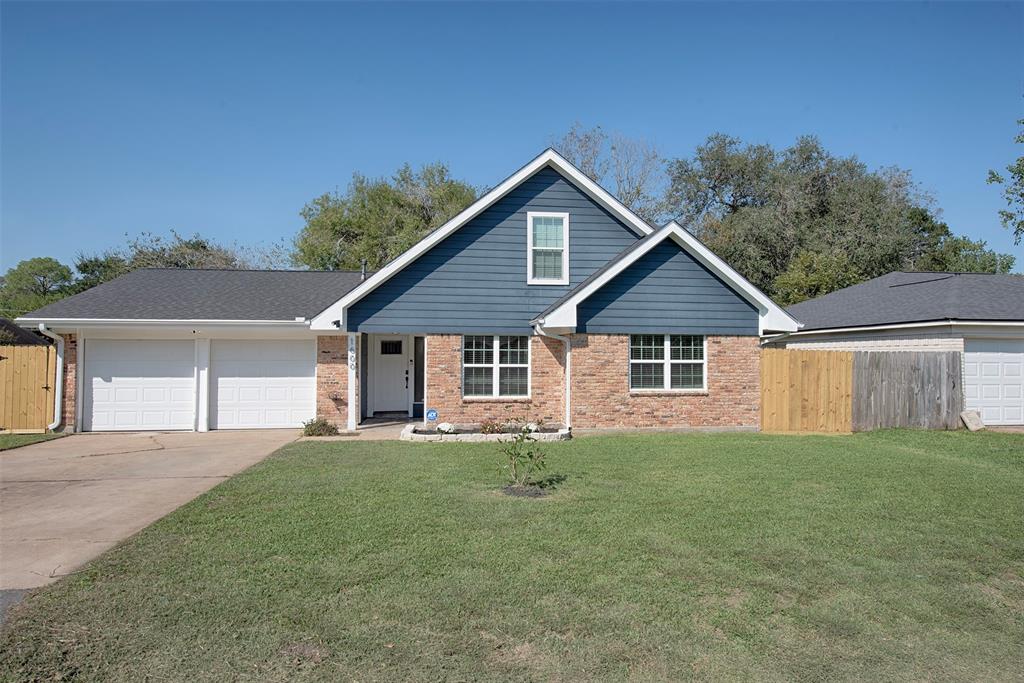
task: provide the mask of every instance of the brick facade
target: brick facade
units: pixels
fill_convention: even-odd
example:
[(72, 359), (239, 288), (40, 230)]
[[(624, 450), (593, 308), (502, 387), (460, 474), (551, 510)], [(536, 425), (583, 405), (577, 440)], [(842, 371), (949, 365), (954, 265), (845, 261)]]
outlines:
[(426, 335), (426, 367), (425, 408), (438, 410), (438, 422), (465, 423), (479, 423), (492, 420), (501, 421), (516, 418), (539, 420), (549, 424), (562, 424), (564, 420), (564, 344), (557, 340), (535, 336), (531, 336), (531, 398), (525, 399), (462, 398), (462, 335)]
[[(346, 336), (317, 336), (316, 389), (316, 413), (318, 418), (324, 419), (342, 429), (347, 428), (348, 384), (347, 347), (348, 341)], [(358, 404), (358, 385), (357, 387), (357, 406)]]
[(77, 340), (74, 334), (62, 335), (65, 341), (64, 346), (63, 388), (61, 425), (57, 429), (69, 432), (74, 432), (76, 428), (77, 382)]
[(760, 420), (760, 361), (759, 340), (755, 337), (733, 337), (711, 336), (707, 338), (708, 391), (702, 394), (646, 393), (631, 393), (629, 387), (629, 335), (573, 335), (571, 404), (574, 428), (669, 428), (692, 427), (727, 428), (758, 428)]

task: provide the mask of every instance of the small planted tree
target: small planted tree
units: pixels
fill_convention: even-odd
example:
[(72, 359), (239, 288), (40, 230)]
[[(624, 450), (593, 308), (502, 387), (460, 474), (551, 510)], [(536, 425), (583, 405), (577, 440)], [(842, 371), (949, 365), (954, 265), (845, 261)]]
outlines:
[(533, 434), (538, 428), (536, 424), (522, 421), (508, 439), (500, 442), (502, 457), (499, 463), (499, 472), (508, 478), (504, 490), (511, 495), (532, 496), (544, 495), (535, 477), (546, 468), (545, 454), (537, 444), (537, 440)]

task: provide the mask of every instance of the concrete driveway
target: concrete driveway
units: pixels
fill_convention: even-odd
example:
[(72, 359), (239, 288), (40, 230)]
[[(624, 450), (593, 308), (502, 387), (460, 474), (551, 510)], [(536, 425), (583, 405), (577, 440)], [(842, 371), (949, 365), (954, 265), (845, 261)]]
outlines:
[(251, 431), (81, 434), (0, 453), (0, 590), (35, 588), (56, 580), (220, 482), (259, 461), (300, 435), (292, 430)]

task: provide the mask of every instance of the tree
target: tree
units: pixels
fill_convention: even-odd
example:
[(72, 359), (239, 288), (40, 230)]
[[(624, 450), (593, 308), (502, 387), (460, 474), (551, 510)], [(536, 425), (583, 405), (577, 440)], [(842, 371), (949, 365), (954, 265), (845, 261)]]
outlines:
[[(669, 164), (670, 183), (665, 201), (671, 213), (759, 288), (790, 302), (901, 269), (954, 263), (953, 255), (973, 253), (996, 261), (996, 254), (962, 240), (953, 242), (949, 227), (935, 220), (930, 210), (931, 200), (917, 186), (907, 171), (896, 168), (871, 170), (854, 157), (837, 157), (826, 151), (815, 137), (804, 136), (787, 149), (777, 150), (768, 145), (749, 145), (727, 135), (715, 134), (698, 147), (692, 158), (675, 160)], [(818, 267), (824, 270), (818, 274), (810, 272)]]
[(363, 261), (372, 269), (378, 269), (470, 205), (477, 197), (477, 190), (466, 183), (453, 179), (445, 165), (436, 162), (415, 171), (407, 163), (390, 179), (371, 179), (356, 172), (346, 192), (323, 194), (306, 205), (300, 213), (306, 224), (295, 239), (293, 257), (294, 264), (317, 269), (358, 269)]
[(646, 220), (656, 222), (662, 214), (661, 188), (664, 182), (664, 159), (655, 147), (646, 141), (625, 136), (619, 133), (607, 134), (600, 125), (585, 129), (580, 122), (575, 122), (566, 134), (552, 141), (552, 147), (594, 181), (607, 184), (611, 193), (632, 210)]
[[(989, 170), (988, 183), (1002, 185), (1007, 208), (999, 211), (999, 215), (1004, 228), (1013, 231), (1015, 244), (1019, 244), (1024, 233), (1024, 156), (1019, 156), (1016, 161), (1006, 167), (1006, 171), (1009, 175), (1009, 180), (999, 173), (993, 170)], [(1015, 138), (1015, 143), (1024, 145), (1024, 118), (1017, 121), (1022, 130)]]
[(69, 267), (52, 258), (46, 257), (38, 257), (21, 261), (4, 275), (0, 289), (0, 315), (14, 318), (41, 307), (64, 296), (73, 283), (73, 273)]
[(988, 248), (983, 240), (975, 241), (963, 236), (954, 235), (947, 224), (939, 221), (927, 210), (918, 208), (911, 212), (911, 219), (924, 247), (914, 261), (913, 269), (923, 271), (956, 272), (1006, 273), (1011, 272), (1016, 258), (1010, 254), (998, 253)]

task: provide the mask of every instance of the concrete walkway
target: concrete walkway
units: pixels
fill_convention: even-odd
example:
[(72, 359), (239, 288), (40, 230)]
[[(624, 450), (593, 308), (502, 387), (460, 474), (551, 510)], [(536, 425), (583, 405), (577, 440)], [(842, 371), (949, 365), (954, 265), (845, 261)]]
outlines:
[(35, 588), (54, 581), (227, 478), (256, 463), (300, 435), (294, 430), (251, 431), (82, 434), (0, 452), (0, 590)]

